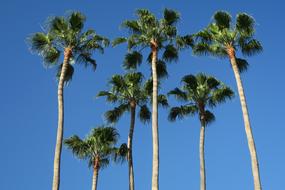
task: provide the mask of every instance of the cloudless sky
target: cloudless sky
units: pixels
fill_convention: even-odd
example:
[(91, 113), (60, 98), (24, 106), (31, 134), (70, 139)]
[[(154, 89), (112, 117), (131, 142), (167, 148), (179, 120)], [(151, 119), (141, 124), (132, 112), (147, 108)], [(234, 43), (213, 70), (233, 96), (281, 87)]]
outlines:
[[(265, 49), (262, 54), (248, 58), (250, 69), (242, 75), (249, 108), (251, 121), (259, 159), (261, 178), (264, 190), (284, 190), (285, 150), (285, 127), (283, 118), (285, 114), (284, 66), (284, 33), (285, 29), (284, 15), (285, 3), (281, 0), (261, 1), (255, 0), (249, 1), (203, 0), (197, 1), (191, 0), (125, 0), (117, 1), (106, 0), (102, 1), (94, 0), (0, 0), (0, 55), (1, 59), (0, 80), (1, 91), (0, 96), (0, 190), (51, 190), (54, 151), (57, 125), (57, 84), (55, 78), (55, 69), (47, 69), (43, 67), (42, 60), (36, 55), (31, 54), (26, 43), (26, 37), (40, 30), (48, 16), (62, 15), (71, 10), (81, 10), (87, 17), (86, 28), (93, 28), (100, 34), (112, 39), (127, 33), (118, 26), (123, 20), (135, 18), (134, 13), (137, 8), (147, 8), (161, 18), (163, 8), (171, 8), (181, 12), (181, 20), (178, 26), (180, 34), (188, 34), (196, 32), (209, 23), (214, 12), (218, 10), (228, 10), (233, 16), (239, 12), (247, 12), (256, 18), (256, 36), (262, 43)], [(207, 185), (209, 190), (253, 190), (250, 159), (238, 95), (233, 100), (214, 109), (216, 121), (206, 129), (205, 155), (206, 159)], [(83, 138), (92, 128), (104, 123), (103, 113), (112, 107), (102, 99), (93, 98), (101, 90), (107, 90), (107, 81), (114, 74), (123, 74), (122, 62), (126, 49), (125, 45), (114, 48), (107, 48), (104, 55), (93, 54), (99, 66), (96, 71), (77, 65), (72, 83), (65, 89), (65, 139), (76, 133)], [(161, 109), (159, 113), (160, 151), (160, 190), (174, 190), (199, 189), (199, 123), (197, 117), (189, 118), (171, 124), (166, 119), (168, 110)], [(163, 82), (161, 92), (165, 93), (177, 86), (182, 76), (202, 72), (213, 75), (230, 86), (237, 92), (233, 73), (227, 60), (221, 60), (214, 58), (193, 56), (190, 49), (181, 53), (179, 62), (168, 65), (169, 78)], [(138, 121), (135, 129), (134, 140), (134, 157), (136, 190), (145, 190), (151, 188), (152, 144), (150, 124), (145, 126)], [(61, 190), (78, 190), (91, 189), (91, 172), (86, 163), (75, 158), (70, 151), (63, 147), (61, 174)], [(128, 173), (127, 164), (119, 165), (111, 165), (100, 173), (98, 190), (128, 190)], [(120, 142), (126, 142), (129, 125), (129, 115), (125, 115), (116, 126), (121, 135)], [(147, 77), (150, 73), (148, 67), (144, 66), (140, 69)], [(173, 107), (180, 104), (170, 97), (170, 103)]]

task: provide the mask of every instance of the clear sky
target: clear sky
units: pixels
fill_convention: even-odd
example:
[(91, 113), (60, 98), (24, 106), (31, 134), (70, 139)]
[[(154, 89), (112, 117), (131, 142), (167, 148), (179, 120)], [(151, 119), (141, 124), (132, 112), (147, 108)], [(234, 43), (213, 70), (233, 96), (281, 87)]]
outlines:
[[(54, 69), (44, 69), (41, 58), (30, 53), (25, 40), (28, 35), (41, 30), (42, 25), (48, 16), (65, 14), (68, 10), (80, 10), (87, 16), (86, 28), (94, 28), (98, 33), (113, 39), (126, 33), (118, 27), (123, 20), (134, 18), (134, 11), (139, 8), (148, 8), (160, 17), (164, 8), (172, 8), (180, 12), (182, 17), (178, 27), (181, 34), (194, 33), (209, 23), (214, 12), (218, 10), (226, 10), (234, 15), (239, 12), (246, 12), (255, 17), (257, 23), (256, 36), (262, 43), (265, 49), (262, 54), (249, 58), (250, 68), (242, 77), (244, 83), (260, 165), (261, 178), (264, 190), (284, 190), (285, 131), (284, 118), (284, 73), (285, 65), (280, 61), (284, 53), (284, 13), (285, 5), (282, 0), (261, 1), (255, 0), (250, 1), (202, 0), (198, 1), (188, 0), (123, 0), (119, 1), (77, 0), (0, 0), (0, 43), (1, 66), (0, 73), (0, 137), (0, 190), (51, 190), (54, 149), (57, 124), (57, 87)], [(238, 95), (233, 100), (215, 109), (216, 121), (206, 129), (205, 152), (208, 190), (253, 190), (253, 185), (250, 160)], [(95, 72), (77, 65), (73, 81), (65, 90), (65, 138), (75, 134), (84, 137), (92, 128), (103, 123), (103, 113), (113, 107), (104, 103), (104, 99), (94, 99), (98, 91), (107, 89), (106, 82), (113, 74), (124, 73), (121, 64), (127, 47), (123, 45), (116, 48), (108, 48), (104, 55), (94, 54), (99, 66)], [(196, 117), (172, 123), (167, 122), (167, 110), (160, 110), (159, 115), (160, 143), (160, 190), (199, 189), (199, 123)], [(182, 76), (202, 72), (213, 75), (232, 87), (236, 93), (236, 86), (233, 74), (228, 61), (205, 57), (194, 57), (190, 50), (186, 50), (181, 55), (178, 63), (169, 65), (169, 78), (163, 83), (161, 92), (165, 93), (177, 86)], [(152, 141), (151, 141), (151, 125), (144, 126), (137, 121), (134, 137), (134, 157), (136, 190), (145, 190), (151, 188)], [(76, 190), (91, 189), (91, 171), (85, 162), (77, 159), (64, 146), (62, 157), (61, 190)], [(98, 189), (106, 190), (128, 190), (128, 175), (127, 164), (122, 165), (112, 165), (100, 173)], [(121, 134), (121, 142), (126, 142), (129, 125), (129, 115), (125, 115), (116, 126)], [(149, 69), (143, 66), (141, 70), (149, 76)], [(170, 98), (170, 104), (174, 106), (178, 103)]]

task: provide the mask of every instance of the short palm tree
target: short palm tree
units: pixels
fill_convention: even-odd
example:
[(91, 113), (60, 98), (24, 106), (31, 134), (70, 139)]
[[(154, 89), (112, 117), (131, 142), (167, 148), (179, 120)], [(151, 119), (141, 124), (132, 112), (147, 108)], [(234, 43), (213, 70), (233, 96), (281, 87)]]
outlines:
[[(163, 68), (166, 72), (166, 65), (164, 61), (170, 61), (177, 60), (179, 47), (186, 47), (191, 41), (188, 36), (180, 37), (177, 36), (177, 31), (176, 24), (178, 21), (180, 16), (176, 11), (165, 9), (163, 15), (163, 19), (157, 19), (153, 13), (145, 9), (140, 9), (136, 11), (137, 19), (135, 20), (126, 20), (122, 26), (130, 31), (130, 36), (128, 37), (117, 38), (112, 44), (115, 45), (122, 43), (127, 42), (130, 53), (126, 57), (124, 65), (127, 69), (135, 68), (142, 63), (142, 51), (147, 48), (149, 51), (149, 59), (151, 66), (153, 83), (152, 98), (153, 102), (152, 107), (152, 119), (153, 153), (152, 176), (152, 190), (159, 190), (159, 145), (158, 122), (158, 68)], [(159, 53), (162, 53), (162, 59), (158, 59)], [(173, 43), (177, 42), (178, 47)]]
[(231, 15), (228, 13), (223, 11), (219, 11), (214, 14), (214, 21), (207, 27), (201, 31), (196, 34), (196, 42), (193, 49), (194, 54), (202, 55), (207, 54), (218, 57), (225, 58), (229, 58), (235, 76), (242, 109), (245, 128), (251, 159), (252, 171), (254, 179), (254, 190), (260, 190), (261, 188), (258, 160), (253, 136), (249, 118), (248, 110), (240, 73), (247, 69), (248, 65), (247, 61), (236, 57), (236, 51), (241, 49), (241, 53), (245, 56), (249, 56), (253, 55), (262, 51), (262, 47), (260, 42), (254, 38), (255, 31), (254, 29), (255, 23), (254, 18), (245, 13), (241, 13), (236, 16), (236, 23), (232, 25)]
[[(150, 101), (151, 97), (152, 89), (152, 81), (148, 80), (143, 84), (143, 77), (142, 73), (138, 72), (131, 72), (122, 76), (120, 75), (114, 75), (109, 82), (111, 87), (110, 91), (102, 91), (98, 93), (97, 97), (105, 96), (108, 102), (117, 105), (114, 109), (110, 110), (105, 113), (106, 120), (110, 123), (116, 123), (121, 117), (125, 112), (130, 112), (130, 127), (128, 137), (128, 155), (129, 177), (129, 190), (135, 190), (134, 174), (132, 148), (133, 141), (133, 137), (135, 125), (136, 111), (137, 107), (139, 107), (139, 111), (138, 116), (140, 120), (144, 123), (150, 121), (151, 114), (147, 106)], [(168, 106), (167, 100), (164, 95), (158, 95), (158, 104), (164, 106)]]
[[(83, 31), (84, 23), (87, 18), (79, 12), (73, 12), (66, 17), (58, 16), (49, 19), (46, 28), (44, 32), (38, 32), (30, 36), (29, 39), (31, 50), (37, 53), (43, 58), (44, 62), (47, 66), (57, 66), (58, 68), (58, 124), (56, 144), (54, 160), (53, 190), (58, 190), (60, 182), (60, 165), (63, 133), (64, 115), (63, 92), (65, 83), (71, 80), (74, 69), (72, 65), (74, 63), (81, 63), (86, 66), (91, 65), (95, 71), (96, 67), (96, 61), (91, 57), (93, 52), (96, 50), (103, 52), (104, 47), (108, 45), (109, 41), (105, 38), (96, 34), (94, 30), (90, 29), (84, 32)], [(61, 55), (63, 52), (63, 63), (60, 62)]]
[(200, 190), (206, 190), (206, 180), (205, 167), (204, 150), (205, 128), (207, 125), (215, 120), (215, 115), (207, 108), (214, 108), (219, 104), (224, 102), (228, 99), (232, 98), (234, 94), (232, 90), (219, 81), (213, 77), (202, 74), (197, 74), (196, 76), (192, 75), (187, 75), (182, 78), (182, 82), (183, 84), (182, 88), (176, 88), (167, 94), (172, 95), (178, 100), (185, 102), (186, 104), (182, 105), (179, 107), (172, 107), (169, 114), (169, 120), (172, 121), (176, 120), (177, 118), (181, 119), (186, 116), (191, 115), (198, 114), (201, 125), (200, 134)]
[(119, 135), (116, 129), (111, 127), (107, 127), (101, 126), (102, 127), (94, 128), (90, 133), (85, 139), (81, 139), (75, 135), (69, 138), (64, 140), (64, 144), (70, 149), (71, 149), (75, 156), (81, 159), (88, 160), (89, 166), (93, 168), (92, 190), (96, 190), (97, 186), (99, 171), (109, 165), (111, 159), (118, 161), (122, 161), (126, 157), (127, 151), (127, 144), (122, 144), (119, 148), (115, 147), (118, 140)]

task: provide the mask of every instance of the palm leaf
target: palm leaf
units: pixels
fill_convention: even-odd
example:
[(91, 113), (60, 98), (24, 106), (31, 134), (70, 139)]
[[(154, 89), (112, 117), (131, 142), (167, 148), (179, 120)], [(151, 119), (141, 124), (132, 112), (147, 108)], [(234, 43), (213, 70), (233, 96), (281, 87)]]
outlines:
[(70, 27), (74, 32), (79, 32), (83, 29), (84, 25), (85, 20), (86, 22), (86, 17), (82, 14), (79, 12), (72, 12), (69, 17), (69, 21)]
[(128, 70), (131, 69), (136, 69), (142, 62), (142, 58), (143, 58), (141, 54), (137, 51), (132, 51), (134, 52), (128, 53), (126, 54), (125, 57), (123, 65), (124, 68)]
[(162, 56), (162, 59), (166, 61), (175, 61), (175, 63), (178, 59), (178, 50), (173, 46), (175, 45), (170, 44), (166, 46)]
[(247, 71), (247, 70), (249, 66), (248, 62), (244, 59), (238, 58), (236, 58), (236, 62), (240, 73), (242, 73), (246, 71)]
[(177, 119), (181, 119), (188, 115), (192, 115), (196, 113), (197, 111), (197, 107), (193, 105), (186, 105), (178, 107), (173, 107), (171, 108), (169, 113), (168, 118), (171, 121), (175, 121)]
[(218, 11), (214, 14), (214, 18), (215, 22), (219, 28), (220, 29), (226, 29), (224, 28), (228, 29), (230, 28), (231, 16), (228, 12), (222, 11)]
[(206, 125), (208, 125), (213, 122), (215, 121), (215, 115), (211, 112), (208, 110), (206, 110), (205, 113), (205, 119)]
[(105, 117), (108, 122), (111, 123), (116, 123), (124, 113), (125, 112), (129, 110), (129, 104), (122, 104), (117, 107), (116, 107), (112, 110), (110, 110), (105, 113)]
[(140, 119), (143, 123), (146, 123), (150, 121), (151, 117), (151, 112), (150, 112), (148, 107), (146, 106), (148, 105), (143, 105), (140, 107), (139, 114), (140, 115), (138, 115)]
[(167, 98), (165, 95), (159, 94), (157, 98), (158, 105), (163, 107), (166, 108), (169, 106)]
[(165, 22), (169, 25), (172, 25), (178, 22), (180, 18), (180, 17), (179, 13), (173, 10), (169, 9), (164, 9), (164, 13), (162, 14), (164, 14), (164, 18)]

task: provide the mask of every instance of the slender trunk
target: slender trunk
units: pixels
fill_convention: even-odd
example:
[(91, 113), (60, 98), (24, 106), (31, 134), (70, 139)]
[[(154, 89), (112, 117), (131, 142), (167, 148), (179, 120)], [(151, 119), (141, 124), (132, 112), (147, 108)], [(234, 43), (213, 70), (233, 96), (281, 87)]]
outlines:
[(136, 104), (133, 102), (131, 102), (131, 116), (130, 127), (128, 139), (128, 158), (129, 176), (129, 190), (134, 190), (134, 170), (133, 165), (132, 148), (133, 136), (135, 124), (135, 120)]
[(235, 52), (233, 48), (229, 48), (228, 51), (229, 56), (232, 67), (235, 77), (237, 85), (242, 110), (245, 127), (245, 130), (247, 138), (249, 150), (250, 151), (251, 161), (252, 170), (254, 181), (254, 190), (260, 190), (262, 189), (261, 184), (260, 177), (258, 160), (253, 136), (252, 131), (250, 124), (250, 121), (247, 106), (246, 100), (240, 75), (239, 70), (237, 66), (235, 54)]
[(205, 134), (205, 125), (202, 125), (200, 131), (200, 142), (199, 146), (200, 150), (200, 190), (206, 190), (206, 181), (205, 164), (204, 150)]
[(64, 116), (64, 103), (63, 96), (64, 84), (64, 80), (67, 68), (71, 54), (71, 50), (70, 48), (66, 48), (64, 52), (64, 61), (62, 67), (58, 85), (58, 125), (56, 143), (54, 159), (54, 166), (53, 183), (52, 190), (59, 190), (60, 180), (60, 165), (61, 160), (62, 140), (63, 136)]
[(158, 88), (157, 90), (158, 82), (156, 66), (158, 50), (157, 48), (157, 44), (154, 40), (152, 43), (152, 71), (153, 85), (152, 104), (152, 126), (153, 154), (152, 173), (152, 190), (158, 190), (159, 188), (159, 146), (158, 117), (158, 109), (157, 98)]
[(92, 183), (92, 190), (96, 190), (97, 188), (98, 177), (100, 165), (99, 167), (99, 160), (100, 159), (96, 158), (94, 164), (93, 172)]

